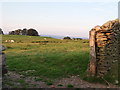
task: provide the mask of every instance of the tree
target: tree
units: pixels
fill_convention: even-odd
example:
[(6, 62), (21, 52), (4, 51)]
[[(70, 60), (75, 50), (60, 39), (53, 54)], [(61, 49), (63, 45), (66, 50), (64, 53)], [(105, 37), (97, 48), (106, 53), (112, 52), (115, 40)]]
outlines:
[(67, 37), (62, 38), (65, 39), (71, 40), (71, 38), (67, 36)]

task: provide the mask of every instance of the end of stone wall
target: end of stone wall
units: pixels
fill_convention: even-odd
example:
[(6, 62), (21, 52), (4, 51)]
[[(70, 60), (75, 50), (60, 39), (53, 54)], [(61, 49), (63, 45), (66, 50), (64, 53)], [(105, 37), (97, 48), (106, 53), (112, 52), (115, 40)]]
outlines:
[(3, 75), (7, 73), (6, 63), (5, 58), (5, 53), (1, 52), (7, 49), (2, 45), (0, 45), (0, 66), (2, 70), (1, 69), (2, 75)]
[(90, 34), (89, 43), (90, 41), (90, 58), (88, 68), (88, 74), (93, 75), (91, 76), (96, 76), (103, 77), (111, 68), (113, 64), (111, 63), (114, 62), (118, 62), (120, 55), (120, 50), (119, 52), (120, 44), (120, 24), (118, 19), (114, 19), (116, 20), (109, 21), (104, 24), (101, 26), (96, 26), (89, 32)]

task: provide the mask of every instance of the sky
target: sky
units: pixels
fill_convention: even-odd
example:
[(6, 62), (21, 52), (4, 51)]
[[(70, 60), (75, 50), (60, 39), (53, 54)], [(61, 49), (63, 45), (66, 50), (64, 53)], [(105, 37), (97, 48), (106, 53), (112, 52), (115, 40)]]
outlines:
[(93, 27), (97, 25), (101, 25), (110, 20), (114, 20), (114, 19), (118, 18), (118, 3), (119, 2), (110, 0), (111, 2), (104, 1), (100, 2), (94, 2), (94, 0), (93, 0), (90, 2), (86, 0), (85, 1), (87, 2), (71, 2), (55, 2), (54, 0), (51, 2), (47, 2), (49, 1), (43, 2), (1, 2), (0, 4), (1, 8), (0, 9), (1, 13), (0, 15), (1, 19), (0, 21), (1, 27), (4, 32), (4, 33), (8, 33), (8, 32), (13, 30), (27, 28), (27, 29), (32, 28), (36, 29), (39, 33), (41, 35), (57, 35), (64, 36), (83, 37), (89, 37), (89, 32)]

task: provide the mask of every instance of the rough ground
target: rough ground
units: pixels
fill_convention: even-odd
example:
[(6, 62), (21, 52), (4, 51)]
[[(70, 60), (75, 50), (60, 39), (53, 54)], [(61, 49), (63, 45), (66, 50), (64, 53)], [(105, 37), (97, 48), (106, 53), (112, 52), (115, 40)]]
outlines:
[(5, 75), (3, 81), (4, 82), (3, 85), (4, 88), (66, 88), (70, 87), (73, 88), (71, 87), (78, 88), (116, 88), (116, 86), (112, 85), (108, 86), (96, 83), (92, 84), (94, 83), (90, 83), (86, 81), (82, 80), (77, 76), (72, 76), (69, 78), (65, 78), (54, 80), (52, 83), (44, 81), (41, 79), (36, 80), (35, 77), (26, 77), (22, 75), (20, 75), (14, 72), (7, 72), (9, 73)]

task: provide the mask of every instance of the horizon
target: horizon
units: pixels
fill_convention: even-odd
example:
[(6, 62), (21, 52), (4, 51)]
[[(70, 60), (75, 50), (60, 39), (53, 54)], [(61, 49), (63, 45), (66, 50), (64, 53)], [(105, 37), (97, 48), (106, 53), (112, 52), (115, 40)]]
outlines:
[(119, 17), (118, 16), (116, 13), (118, 13), (118, 3), (114, 2), (31, 2), (3, 2), (2, 5), (1, 9), (2, 11), (2, 23), (1, 27), (4, 33), (6, 34), (10, 31), (15, 31), (13, 30), (19, 29), (28, 28), (26, 29), (32, 28), (37, 30), (39, 34), (40, 35), (44, 34), (45, 35), (50, 35), (65, 36), (84, 37), (88, 38), (89, 36), (89, 32), (93, 27), (97, 25), (101, 25), (110, 20), (113, 20)]

